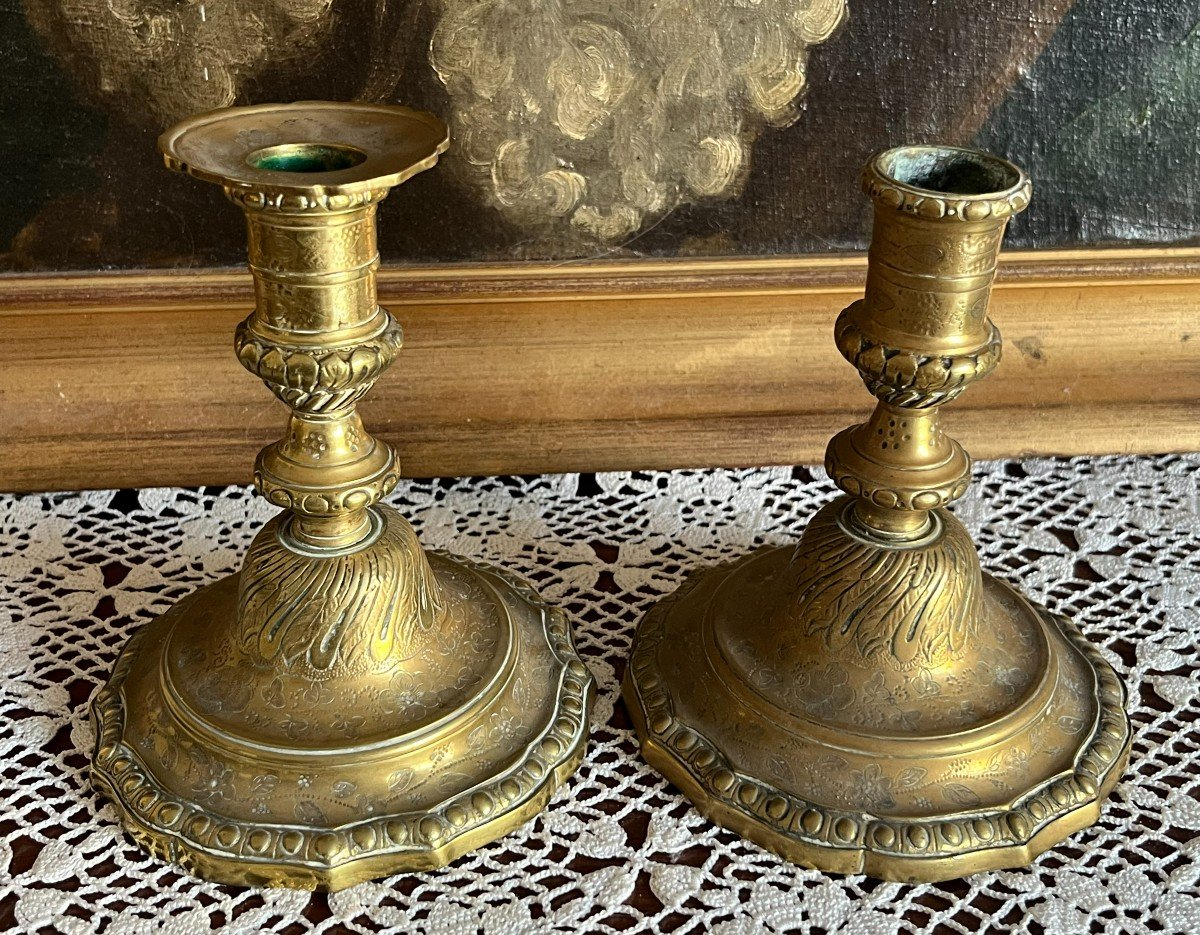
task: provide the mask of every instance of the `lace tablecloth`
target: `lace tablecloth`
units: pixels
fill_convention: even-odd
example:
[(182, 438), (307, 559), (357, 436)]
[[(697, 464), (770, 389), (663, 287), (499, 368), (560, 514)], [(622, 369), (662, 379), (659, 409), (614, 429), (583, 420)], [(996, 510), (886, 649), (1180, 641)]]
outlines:
[(1128, 680), (1135, 734), (1131, 764), (1098, 825), (1039, 858), (1031, 870), (986, 873), (939, 885), (899, 885), (801, 870), (707, 822), (669, 785), (641, 762), (617, 692), (635, 623), (655, 599), (672, 591), (693, 566), (734, 557), (757, 545), (789, 541), (833, 490), (821, 471), (779, 469), (498, 478), (403, 483), (390, 500), (413, 520), (425, 543), (502, 565), (534, 581), (544, 597), (566, 608), (600, 689), (589, 753), (575, 778), (525, 828), (439, 871), (394, 877), (329, 896), (287, 891), (255, 891), (204, 884), (142, 854), (119, 832), (113, 811), (93, 791), (85, 772), (92, 739), (86, 704), (129, 634), (182, 595), (234, 569), (254, 530), (274, 511), (244, 488), (194, 491), (171, 489), (0, 497), (0, 829), (0, 928), (71, 933), (329, 932), (511, 935), (528, 932), (872, 933), (1013, 930), (1055, 934), (1200, 932), (1200, 664), (1200, 455), (990, 463), (978, 466), (976, 486), (955, 511), (978, 537), (985, 569), (1021, 584), (1034, 597), (1076, 618)]

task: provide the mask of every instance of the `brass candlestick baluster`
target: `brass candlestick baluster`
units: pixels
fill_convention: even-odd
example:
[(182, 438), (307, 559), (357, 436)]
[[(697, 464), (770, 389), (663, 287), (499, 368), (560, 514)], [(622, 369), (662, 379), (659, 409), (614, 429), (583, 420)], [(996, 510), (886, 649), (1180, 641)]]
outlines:
[(253, 478), (258, 491), (286, 511), (266, 525), (252, 543), (240, 572), (186, 597), (131, 639), (94, 706), (98, 738), (92, 773), (140, 844), (202, 876), (223, 882), (337, 889), (390, 872), (439, 866), (532, 818), (582, 757), (592, 680), (573, 648), (564, 616), (540, 602), (527, 585), (492, 568), (422, 551), (410, 524), (378, 501), (396, 485), (399, 469), (391, 447), (368, 435), (354, 406), (401, 348), (400, 324), (376, 303), (376, 207), (391, 187), (432, 166), (448, 143), (443, 122), (407, 108), (358, 104), (305, 103), (228, 109), (185, 120), (158, 141), (169, 167), (220, 184), (246, 214), (257, 306), (235, 335), (238, 359), (292, 410), (286, 436), (260, 453)]
[(1022, 863), (1096, 819), (1127, 758), (1130, 736), (1122, 686), (1113, 670), (1068, 621), (1028, 602), (1012, 586), (983, 573), (969, 533), (943, 506), (964, 494), (971, 474), (968, 455), (939, 427), (940, 408), (997, 365), (1002, 344), (986, 310), (1005, 224), (1029, 202), (1030, 182), (1018, 168), (989, 154), (946, 147), (914, 146), (887, 151), (866, 164), (863, 183), (876, 208), (865, 298), (842, 312), (835, 329), (838, 346), (879, 401), (869, 421), (838, 434), (828, 447), (826, 470), (846, 494), (818, 511), (795, 548), (765, 549), (739, 562), (700, 573), (647, 614), (639, 630), (624, 692), (648, 759), (715, 820), (796, 862), (834, 872), (868, 874), (901, 881), (936, 880)]

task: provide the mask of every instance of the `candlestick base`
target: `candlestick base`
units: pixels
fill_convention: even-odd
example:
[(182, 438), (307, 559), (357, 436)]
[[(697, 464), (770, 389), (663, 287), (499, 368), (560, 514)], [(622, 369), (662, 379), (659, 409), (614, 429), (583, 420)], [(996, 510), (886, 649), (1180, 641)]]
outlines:
[[(269, 587), (283, 587), (297, 576), (280, 573), (279, 520), (272, 521), (255, 542), (244, 569), (182, 599), (131, 639), (93, 705), (97, 737), (92, 776), (115, 804), (128, 831), (149, 851), (214, 882), (336, 890), (387, 874), (438, 867), (532, 819), (582, 759), (593, 682), (574, 649), (563, 612), (545, 605), (524, 582), (488, 566), (419, 550), (410, 528), (392, 511), (376, 507), (384, 526), (377, 552), (313, 559), (335, 580), (348, 579), (353, 561), (382, 565), (381, 554), (412, 554), (426, 567), (437, 602), (429, 628), (414, 633), (410, 650), (380, 654), (377, 660), (334, 622), (313, 628), (303, 615), (313, 596), (288, 602), (271, 593), (279, 617), (256, 615), (251, 578), (260, 566), (272, 568)], [(361, 600), (351, 624), (359, 636), (370, 631)], [(274, 640), (280, 651), (270, 665), (259, 641)], [(377, 613), (375, 633), (386, 641), (387, 613)]]
[[(1122, 685), (1111, 667), (1068, 621), (1029, 602), (1011, 586), (980, 572), (968, 534), (948, 512), (933, 511), (934, 530), (922, 541), (893, 548), (858, 539), (847, 525), (848, 497), (818, 512), (798, 547), (772, 548), (694, 575), (680, 590), (652, 608), (640, 626), (623, 692), (648, 761), (683, 791), (704, 815), (796, 863), (830, 872), (859, 873), (904, 882), (944, 880), (983, 870), (1020, 865), (1098, 818), (1101, 801), (1116, 783), (1128, 756), (1130, 736)], [(958, 608), (974, 611), (968, 639), (941, 624)]]

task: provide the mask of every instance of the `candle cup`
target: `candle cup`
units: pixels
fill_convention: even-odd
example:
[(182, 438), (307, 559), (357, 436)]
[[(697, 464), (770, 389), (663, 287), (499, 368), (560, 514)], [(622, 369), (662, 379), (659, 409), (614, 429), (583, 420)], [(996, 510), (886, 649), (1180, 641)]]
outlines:
[(422, 549), (410, 524), (380, 501), (396, 484), (400, 469), (393, 450), (365, 430), (355, 405), (395, 357), (403, 341), (399, 323), (376, 303), (376, 207), (392, 187), (434, 164), (448, 142), (444, 123), (429, 115), (396, 106), (314, 102), (225, 109), (186, 120), (159, 138), (168, 167), (218, 184), (245, 212), (257, 304), (234, 338), (238, 357), (291, 411), (286, 434), (259, 454), (253, 477), (258, 492), (285, 510), (257, 534), (239, 571), (186, 597), (130, 638), (93, 705), (97, 739), (91, 772), (136, 841), (152, 852), (214, 882), (335, 890), (390, 873), (440, 866), (528, 821), (575, 768), (584, 750), (593, 681), (574, 650), (566, 619), (519, 580), (494, 568)]
[(647, 760), (683, 791), (705, 815), (795, 862), (836, 873), (862, 873), (895, 881), (933, 881), (1029, 863), (1036, 855), (1096, 820), (1128, 757), (1130, 734), (1123, 687), (1113, 669), (1069, 621), (1031, 602), (1010, 584), (983, 573), (970, 535), (945, 507), (969, 487), (971, 460), (940, 426), (940, 407), (997, 366), (1002, 342), (986, 311), (1006, 222), (1030, 200), (1030, 181), (1018, 167), (986, 153), (949, 147), (908, 146), (878, 154), (864, 167), (863, 184), (876, 209), (865, 297), (842, 312), (834, 328), (837, 346), (879, 401), (868, 421), (837, 434), (828, 447), (825, 469), (845, 494), (819, 510), (795, 547), (767, 548), (734, 563), (699, 572), (647, 614), (639, 628), (623, 691)]

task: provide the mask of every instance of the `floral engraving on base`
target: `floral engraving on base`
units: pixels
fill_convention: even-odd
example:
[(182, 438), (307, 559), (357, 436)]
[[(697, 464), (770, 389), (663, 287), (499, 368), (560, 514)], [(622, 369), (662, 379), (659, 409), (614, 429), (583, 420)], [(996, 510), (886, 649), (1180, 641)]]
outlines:
[[(811, 848), (869, 851), (886, 859), (901, 861), (954, 857), (989, 848), (1025, 849), (1037, 835), (1079, 808), (1095, 804), (1124, 763), (1131, 740), (1123, 686), (1112, 667), (1068, 619), (1039, 608), (1040, 617), (1082, 655), (1096, 678), (1092, 690), (1098, 716), (1069, 773), (1046, 780), (1006, 808), (975, 809), (971, 790), (951, 784), (929, 789), (961, 814), (927, 820), (879, 819), (859, 808), (841, 809), (806, 800), (743, 773), (705, 736), (676, 716), (670, 690), (660, 675), (658, 662), (671, 612), (710, 575), (722, 578), (738, 563), (728, 563), (693, 576), (676, 592), (650, 610), (639, 627), (628, 673), (629, 699), (636, 705), (646, 740), (662, 750), (671, 766), (702, 791), (697, 803), (705, 812), (715, 804), (721, 810), (735, 812), (772, 834)], [(881, 777), (864, 770), (861, 776), (850, 775), (848, 781), (872, 797), (879, 807), (894, 791)], [(913, 776), (910, 781), (922, 783), (924, 776)]]
[[(211, 855), (246, 866), (243, 882), (252, 878), (257, 864), (265, 875), (285, 865), (289, 874), (307, 873), (310, 884), (329, 885), (344, 868), (361, 860), (394, 856), (396, 869), (446, 864), (476, 842), (471, 832), (496, 823), (507, 813), (541, 804), (575, 767), (583, 753), (594, 680), (575, 650), (565, 614), (541, 600), (526, 582), (500, 569), (455, 558), (458, 563), (504, 584), (537, 615), (547, 648), (555, 663), (554, 709), (529, 739), (523, 756), (485, 783), (451, 795), (434, 808), (413, 812), (381, 803), (363, 810), (376, 816), (331, 828), (319, 806), (308, 798), (297, 803), (295, 822), (257, 824), (229, 818), (167, 791), (154, 778), (125, 739), (126, 708), (121, 690), (151, 628), (144, 628), (131, 638), (118, 659), (109, 682), (94, 697), (91, 708), (96, 735), (92, 777), (117, 807), (126, 828), (148, 851), (195, 871), (200, 856), (209, 861)], [(228, 775), (216, 764), (202, 785), (206, 803), (215, 803), (225, 794)], [(273, 775), (255, 776), (255, 791), (260, 797), (273, 788)], [(405, 790), (408, 781), (402, 772), (392, 777), (392, 787), (397, 796)], [(332, 794), (352, 794), (352, 789), (331, 790)]]

